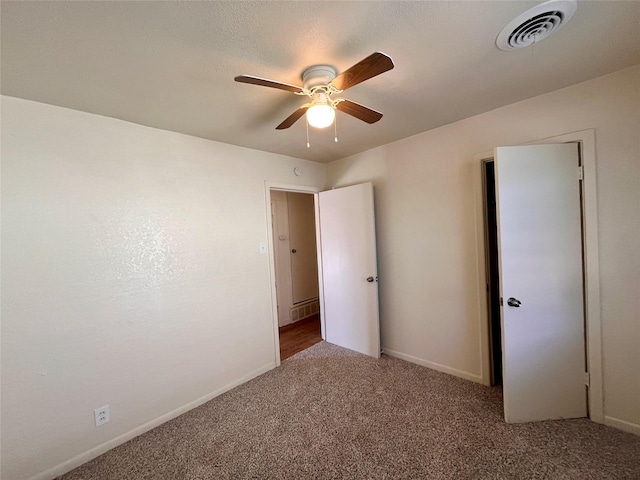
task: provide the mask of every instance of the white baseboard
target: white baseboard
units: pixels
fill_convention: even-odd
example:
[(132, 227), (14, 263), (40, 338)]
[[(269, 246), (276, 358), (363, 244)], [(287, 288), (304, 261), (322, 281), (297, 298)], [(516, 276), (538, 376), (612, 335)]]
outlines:
[(640, 435), (640, 425), (630, 422), (618, 419), (614, 417), (606, 416), (604, 418), (604, 424), (636, 435)]
[(68, 472), (118, 446), (182, 414), (199, 406), (224, 393), (276, 367), (275, 362), (270, 363), (216, 390), (133, 429), (83, 453), (72, 458), (52, 468), (30, 477), (29, 480), (51, 480)]
[(481, 375), (479, 375), (464, 371), (416, 357), (411, 355), (389, 349), (383, 347), (383, 353), (395, 358), (397, 358), (442, 372), (478, 383), (483, 383)]

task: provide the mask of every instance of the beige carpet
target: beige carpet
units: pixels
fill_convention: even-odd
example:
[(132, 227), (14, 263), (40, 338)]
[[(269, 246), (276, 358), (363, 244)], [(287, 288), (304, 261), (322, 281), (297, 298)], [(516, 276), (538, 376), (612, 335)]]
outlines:
[(498, 388), (488, 388), (389, 357), (377, 360), (322, 342), (286, 360), (280, 368), (269, 372), (115, 449), (61, 477), (65, 480), (88, 479), (382, 479), (640, 479), (640, 438), (584, 419), (513, 425), (503, 423), (501, 393)]

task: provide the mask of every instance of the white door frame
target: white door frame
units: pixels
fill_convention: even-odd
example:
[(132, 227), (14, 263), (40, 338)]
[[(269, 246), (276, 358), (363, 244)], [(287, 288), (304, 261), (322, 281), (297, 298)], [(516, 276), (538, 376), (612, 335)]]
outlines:
[(275, 249), (273, 241), (273, 234), (271, 200), (271, 191), (273, 190), (300, 193), (314, 194), (315, 223), (316, 233), (318, 272), (318, 281), (321, 329), (321, 335), (324, 340), (325, 336), (324, 305), (324, 298), (322, 274), (321, 250), (319, 247), (319, 227), (318, 204), (318, 193), (324, 189), (319, 187), (278, 183), (265, 181), (265, 189), (267, 228), (267, 236), (269, 263), (271, 295), (272, 318), (274, 347), (275, 353), (275, 363), (277, 368), (281, 364), (280, 353), (277, 294), (276, 287), (275, 258)]
[[(598, 233), (597, 210), (595, 132), (590, 129), (528, 142), (524, 144), (547, 144), (577, 142), (580, 146), (580, 153), (583, 170), (583, 180), (581, 184), (583, 225), (583, 250), (586, 335), (587, 364), (589, 375), (588, 401), (589, 419), (599, 423), (604, 423), (604, 403), (602, 373), (602, 354)], [(481, 375), (481, 384), (490, 385), (490, 362), (489, 325), (486, 285), (487, 281), (485, 260), (486, 256), (484, 217), (484, 202), (481, 179), (475, 183), (476, 211), (477, 255), (478, 287), (478, 302), (480, 319)], [(474, 162), (481, 166), (483, 161), (494, 157), (493, 151), (474, 155)], [(478, 167), (478, 174), (482, 175), (482, 169)]]

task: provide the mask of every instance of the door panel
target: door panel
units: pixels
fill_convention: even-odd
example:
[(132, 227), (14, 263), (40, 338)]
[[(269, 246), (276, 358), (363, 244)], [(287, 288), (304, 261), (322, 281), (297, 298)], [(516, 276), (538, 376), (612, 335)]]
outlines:
[(502, 308), (503, 378), (505, 419), (508, 423), (587, 416), (586, 387), (584, 382), (585, 362), (581, 213), (580, 207), (579, 156), (577, 143), (497, 148), (495, 154), (500, 290), (503, 301)]
[(275, 257), (274, 262), (276, 282), (277, 307), (278, 315), (278, 325), (283, 326), (291, 323), (289, 307), (292, 305), (292, 290), (290, 270), (291, 271), (289, 240), (288, 234), (289, 230), (287, 199), (287, 192), (272, 190), (270, 193), (271, 204), (272, 222), (273, 244)]
[(288, 205), (291, 269), (293, 304), (318, 297), (318, 276), (317, 263), (314, 200), (313, 195), (301, 193), (287, 192)]
[(373, 186), (369, 183), (319, 193), (320, 244), (322, 260), (325, 330), (326, 341), (378, 358), (380, 354), (380, 335), (378, 309), (377, 265), (376, 257), (375, 226), (373, 203)]

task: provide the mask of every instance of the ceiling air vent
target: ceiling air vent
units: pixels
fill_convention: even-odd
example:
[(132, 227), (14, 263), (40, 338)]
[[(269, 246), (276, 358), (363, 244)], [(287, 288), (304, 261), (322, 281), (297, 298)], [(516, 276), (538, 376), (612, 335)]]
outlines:
[(510, 50), (520, 48), (524, 48), (539, 42), (557, 31), (571, 19), (575, 12), (577, 7), (577, 0), (551, 0), (534, 7), (523, 13), (517, 17), (512, 21), (501, 31), (496, 40), (497, 47), (502, 50)]

